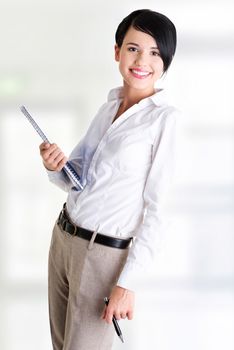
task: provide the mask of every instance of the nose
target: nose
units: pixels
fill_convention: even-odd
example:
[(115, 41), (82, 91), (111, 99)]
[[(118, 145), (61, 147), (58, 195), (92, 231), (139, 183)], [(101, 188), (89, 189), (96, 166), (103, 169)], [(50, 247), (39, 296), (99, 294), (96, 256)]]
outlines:
[(135, 60), (135, 64), (141, 66), (145, 65), (146, 63), (146, 53), (142, 51), (143, 52), (138, 52), (137, 56)]

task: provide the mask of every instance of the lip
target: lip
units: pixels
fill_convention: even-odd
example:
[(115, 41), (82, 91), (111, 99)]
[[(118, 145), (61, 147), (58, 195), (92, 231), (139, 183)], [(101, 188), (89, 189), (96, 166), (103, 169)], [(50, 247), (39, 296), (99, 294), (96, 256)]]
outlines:
[[(131, 73), (135, 78), (140, 79), (145, 79), (149, 77), (152, 73), (153, 72), (149, 72), (142, 69), (136, 68), (131, 68), (129, 69)], [(147, 73), (149, 74), (141, 76), (139, 75), (134, 73), (133, 70), (135, 71)]]
[(132, 68), (129, 69), (132, 70), (133, 70), (141, 72), (145, 72), (150, 73), (149, 71), (139, 68), (132, 67)]

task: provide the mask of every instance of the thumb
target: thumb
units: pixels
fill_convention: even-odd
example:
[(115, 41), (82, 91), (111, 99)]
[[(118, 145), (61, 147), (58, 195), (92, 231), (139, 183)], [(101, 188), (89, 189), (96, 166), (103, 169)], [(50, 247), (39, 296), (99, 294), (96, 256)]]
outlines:
[(41, 143), (39, 147), (41, 151), (42, 151), (49, 148), (50, 146), (51, 145), (47, 142), (42, 142), (44, 143)]
[(49, 148), (51, 144), (48, 142), (44, 142), (44, 148), (47, 149)]

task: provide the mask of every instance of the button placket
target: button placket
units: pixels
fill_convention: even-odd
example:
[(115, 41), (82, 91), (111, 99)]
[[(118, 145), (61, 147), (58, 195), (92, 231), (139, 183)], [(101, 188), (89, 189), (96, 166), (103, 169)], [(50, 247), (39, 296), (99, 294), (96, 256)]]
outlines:
[(138, 105), (140, 104), (135, 104), (122, 114), (120, 118), (119, 118), (112, 124), (110, 126), (105, 133), (102, 138), (99, 144), (98, 145), (96, 150), (91, 161), (89, 169), (87, 173), (87, 178), (89, 182), (91, 182), (92, 172), (95, 165), (97, 159), (103, 148), (107, 142), (106, 142), (108, 138), (112, 131), (116, 129), (120, 125), (127, 119), (140, 110), (141, 110), (142, 106)]

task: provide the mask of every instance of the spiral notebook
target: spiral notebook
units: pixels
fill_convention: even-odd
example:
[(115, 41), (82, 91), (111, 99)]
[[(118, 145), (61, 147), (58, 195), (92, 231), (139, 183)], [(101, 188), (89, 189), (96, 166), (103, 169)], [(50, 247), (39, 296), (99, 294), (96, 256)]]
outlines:
[[(69, 161), (65, 164), (65, 165), (62, 170), (68, 175), (71, 181), (74, 185), (76, 190), (78, 191), (83, 190), (83, 186), (81, 185), (81, 181), (79, 176), (75, 170), (72, 166)], [(21, 106), (20, 109), (25, 116), (28, 120), (39, 135), (44, 142), (46, 142), (50, 143), (48, 139), (33, 118), (29, 113), (25, 107), (26, 106)]]

